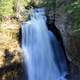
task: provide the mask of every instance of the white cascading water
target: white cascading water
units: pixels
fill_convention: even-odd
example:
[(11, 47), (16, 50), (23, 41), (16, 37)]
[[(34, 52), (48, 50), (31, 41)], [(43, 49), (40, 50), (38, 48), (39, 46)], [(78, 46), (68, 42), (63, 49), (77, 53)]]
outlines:
[[(46, 23), (46, 17), (44, 20), (44, 17), (41, 13), (40, 15), (41, 9), (35, 9), (37, 10), (33, 10), (33, 16), (31, 16), (31, 20), (27, 21), (28, 22), (24, 22), (21, 24), (22, 36), (22, 45), (23, 55), (24, 59), (25, 71), (28, 77), (28, 80), (68, 80), (64, 77), (67, 75), (67, 67), (66, 63), (65, 56), (63, 56), (63, 52), (58, 43), (56, 38), (55, 37), (52, 33), (48, 31)], [(43, 12), (44, 12), (43, 8), (42, 11)], [(26, 77), (25, 80), (27, 80)]]

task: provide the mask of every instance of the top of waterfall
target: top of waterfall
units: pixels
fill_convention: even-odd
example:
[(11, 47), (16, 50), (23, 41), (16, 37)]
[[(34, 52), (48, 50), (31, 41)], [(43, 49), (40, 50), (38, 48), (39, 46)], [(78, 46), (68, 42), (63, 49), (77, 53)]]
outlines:
[(45, 15), (45, 8), (31, 8), (29, 11), (30, 15), (31, 14), (35, 12), (40, 14), (41, 15)]
[(45, 8), (37, 8), (33, 9), (33, 7), (30, 11), (30, 19), (34, 18), (38, 19), (42, 17), (43, 17), (44, 20), (46, 20), (45, 12)]

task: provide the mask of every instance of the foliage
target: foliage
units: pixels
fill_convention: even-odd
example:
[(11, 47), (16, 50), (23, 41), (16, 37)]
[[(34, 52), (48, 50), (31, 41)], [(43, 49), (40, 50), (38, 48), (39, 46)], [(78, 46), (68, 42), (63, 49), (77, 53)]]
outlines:
[(8, 16), (17, 15), (15, 14), (19, 15), (21, 11), (22, 13), (24, 9), (24, 8), (28, 6), (33, 6), (40, 7), (44, 7), (44, 6), (49, 8), (54, 7), (55, 1), (56, 0), (36, 0), (38, 1), (34, 0), (0, 0), (0, 21), (2, 21), (2, 17), (4, 16)]
[(57, 0), (32, 0), (27, 4), (29, 4), (34, 7), (46, 7), (51, 8), (49, 7), (54, 7), (55, 1)]
[(70, 3), (71, 4), (66, 7), (67, 12), (71, 15), (72, 25), (73, 23), (72, 27), (73, 26), (75, 32), (78, 31), (80, 31), (80, 0), (72, 0), (72, 2)]
[(15, 0), (1, 0), (0, 3), (0, 15), (5, 16), (13, 14), (13, 10), (12, 9), (14, 5), (13, 6), (13, 1)]
[(28, 0), (0, 0), (0, 24), (2, 21), (3, 17), (8, 16), (16, 16), (17, 13), (21, 13), (20, 12), (27, 4)]
[(56, 0), (43, 0), (43, 5), (50, 8), (53, 7), (55, 7)]

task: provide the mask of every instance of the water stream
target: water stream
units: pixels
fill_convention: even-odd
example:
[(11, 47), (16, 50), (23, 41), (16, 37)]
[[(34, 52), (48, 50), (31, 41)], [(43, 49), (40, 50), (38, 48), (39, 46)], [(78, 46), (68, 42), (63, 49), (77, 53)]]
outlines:
[[(33, 13), (30, 17), (30, 20), (26, 22), (24, 22), (21, 24), (22, 36), (22, 44), (21, 42), (22, 47), (24, 60), (24, 64), (25, 74), (27, 74), (28, 78), (28, 80), (67, 80), (65, 76), (66, 76), (68, 72), (66, 60), (64, 53), (64, 52), (61, 47), (57, 40), (52, 32), (48, 31), (46, 23), (46, 17), (44, 15), (45, 12), (44, 9), (35, 9), (34, 8)], [(25, 79), (26, 80), (27, 80), (26, 76)]]

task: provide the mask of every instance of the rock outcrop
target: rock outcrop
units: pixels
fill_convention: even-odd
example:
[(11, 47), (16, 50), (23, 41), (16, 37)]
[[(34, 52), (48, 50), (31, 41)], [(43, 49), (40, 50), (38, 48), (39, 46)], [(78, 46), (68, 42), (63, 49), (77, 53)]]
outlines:
[[(49, 10), (48, 13), (50, 17), (49, 17), (51, 21), (55, 21), (55, 25), (60, 32), (63, 40), (63, 42), (65, 49), (67, 57), (70, 63), (71, 78), (73, 78), (69, 80), (79, 80), (80, 79), (79, 75), (80, 75), (79, 71), (80, 73), (80, 53), (79, 55), (80, 51), (79, 49), (80, 47), (80, 39), (79, 34), (80, 32), (74, 32), (72, 24), (73, 24), (71, 21), (70, 15), (65, 12), (65, 6), (69, 4), (71, 1), (72, 0), (56, 0), (56, 3), (55, 10), (53, 9)], [(75, 71), (76, 69), (76, 73)]]

